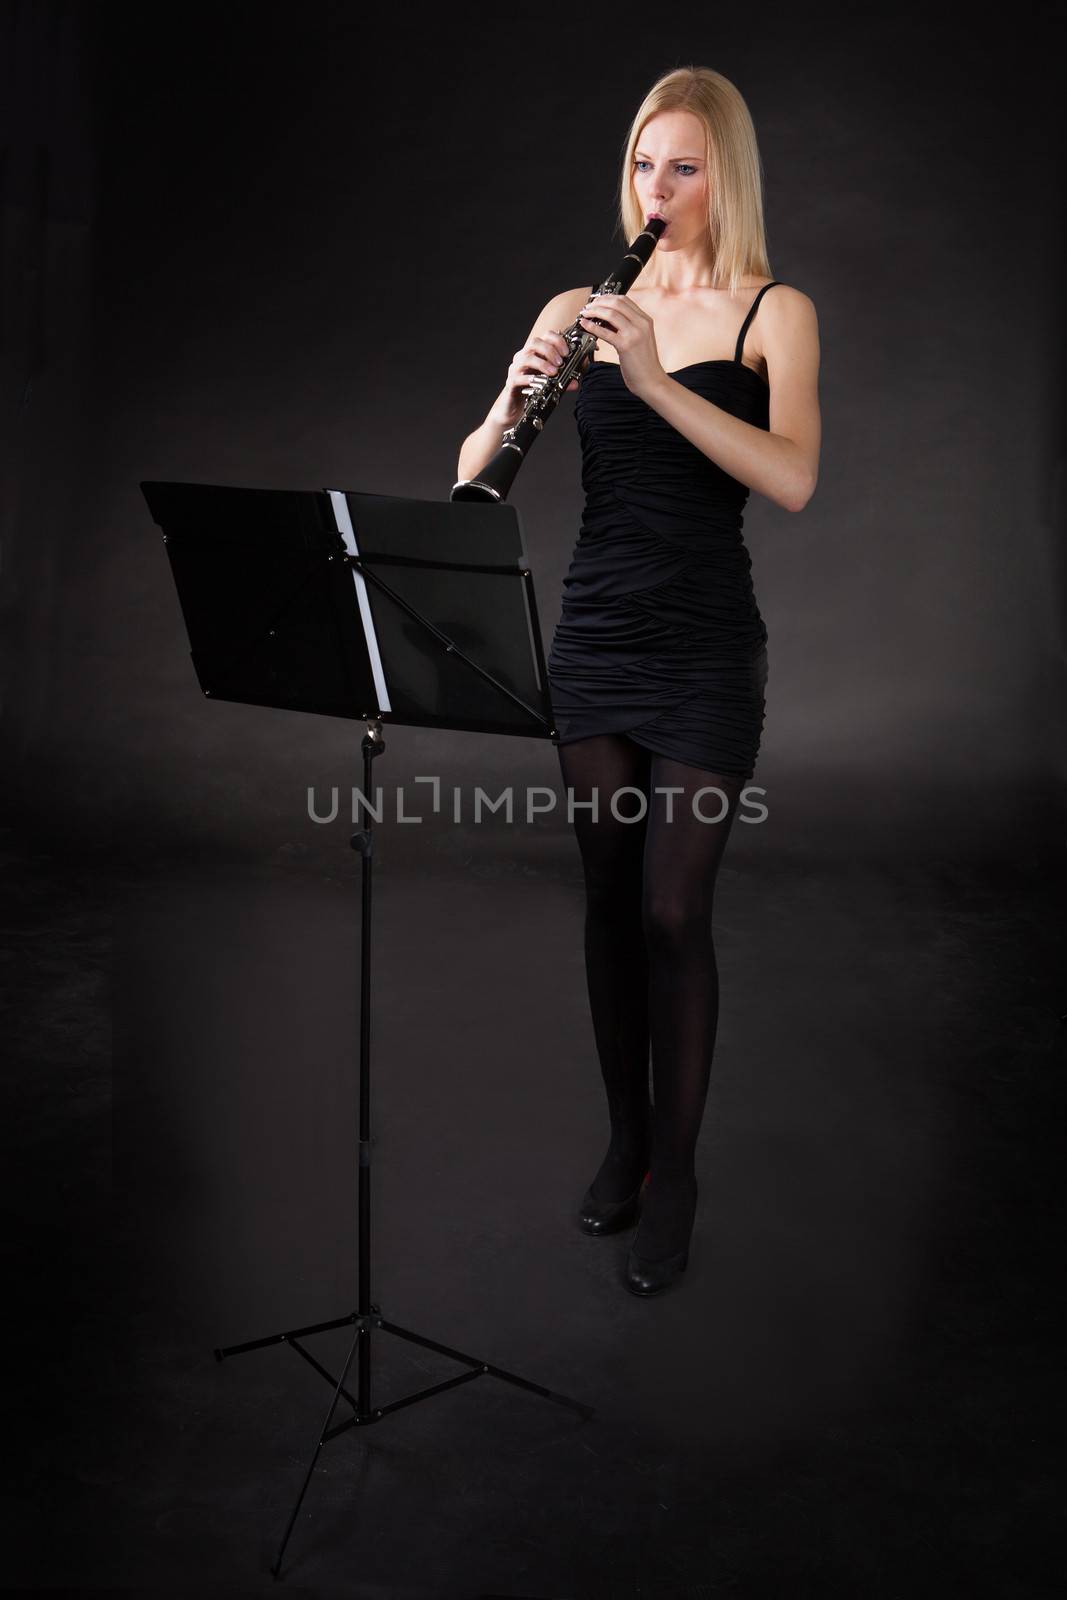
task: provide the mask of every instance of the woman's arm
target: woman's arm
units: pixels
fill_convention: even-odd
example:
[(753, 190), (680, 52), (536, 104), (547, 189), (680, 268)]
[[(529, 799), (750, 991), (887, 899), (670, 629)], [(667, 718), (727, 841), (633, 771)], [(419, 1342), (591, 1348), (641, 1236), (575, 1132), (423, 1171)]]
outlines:
[(758, 313), (770, 385), (769, 432), (745, 422), (663, 373), (640, 396), (672, 426), (726, 472), (787, 510), (800, 512), (811, 498), (817, 483), (821, 442), (821, 422), (818, 396), (819, 338), (815, 306), (808, 296), (788, 285), (777, 285), (762, 298)]
[(456, 482), (467, 482), (476, 478), (500, 448), (505, 425), (494, 420), (491, 412), (482, 424), (464, 439), (460, 449), (456, 477)]
[[(460, 450), (456, 481), (465, 481), (475, 478), (500, 448), (503, 431), (516, 420), (522, 409), (517, 396), (509, 412), (509, 387), (506, 383), (481, 425), (464, 439)], [(578, 288), (560, 293), (548, 302), (535, 320), (523, 348), (528, 348), (535, 336), (548, 331), (569, 327), (575, 319), (578, 310), (588, 297), (590, 290)]]

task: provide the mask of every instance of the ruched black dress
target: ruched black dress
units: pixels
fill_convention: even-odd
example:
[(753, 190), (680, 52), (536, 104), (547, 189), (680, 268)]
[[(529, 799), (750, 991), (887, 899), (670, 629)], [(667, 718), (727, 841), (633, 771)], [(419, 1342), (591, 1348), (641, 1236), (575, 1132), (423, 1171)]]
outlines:
[[(764, 722), (768, 635), (754, 596), (750, 557), (741, 534), (748, 487), (721, 469), (626, 387), (617, 361), (594, 361), (583, 375), (574, 406), (582, 452), (583, 514), (547, 662), (551, 698), (560, 745), (599, 733), (623, 732), (650, 751), (714, 772), (752, 778)], [(745, 333), (770, 282), (758, 291), (741, 327), (733, 359), (701, 360), (668, 375), (744, 421), (765, 429), (769, 426), (769, 389), (759, 373), (742, 362)]]

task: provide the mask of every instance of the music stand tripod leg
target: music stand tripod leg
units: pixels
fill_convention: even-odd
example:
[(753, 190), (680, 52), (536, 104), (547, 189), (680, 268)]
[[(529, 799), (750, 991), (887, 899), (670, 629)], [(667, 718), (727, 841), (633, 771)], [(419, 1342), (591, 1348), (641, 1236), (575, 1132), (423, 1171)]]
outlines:
[(344, 1385), (344, 1381), (357, 1346), (367, 1344), (364, 1326), (357, 1326), (355, 1334), (331, 1400), (300, 1490), (289, 1519), (271, 1571), (275, 1578), (279, 1577), (282, 1558), (298, 1513), (310, 1481), (320, 1452), (325, 1442), (329, 1425)]

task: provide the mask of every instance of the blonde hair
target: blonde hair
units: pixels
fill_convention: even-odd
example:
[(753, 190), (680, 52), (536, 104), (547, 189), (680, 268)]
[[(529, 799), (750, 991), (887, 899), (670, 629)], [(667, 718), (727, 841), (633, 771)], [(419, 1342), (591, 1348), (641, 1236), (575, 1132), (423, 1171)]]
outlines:
[[(653, 115), (663, 111), (684, 110), (696, 115), (703, 125), (708, 193), (707, 249), (715, 287), (737, 292), (744, 277), (751, 275), (774, 277), (768, 260), (763, 212), (763, 175), (755, 129), (747, 105), (735, 85), (715, 70), (687, 65), (662, 74), (645, 96), (631, 124), (625, 143), (620, 185), (618, 221), (627, 244), (643, 229), (646, 220), (633, 188), (635, 150), (644, 127)], [(641, 274), (642, 285), (657, 286), (657, 255), (655, 251)]]

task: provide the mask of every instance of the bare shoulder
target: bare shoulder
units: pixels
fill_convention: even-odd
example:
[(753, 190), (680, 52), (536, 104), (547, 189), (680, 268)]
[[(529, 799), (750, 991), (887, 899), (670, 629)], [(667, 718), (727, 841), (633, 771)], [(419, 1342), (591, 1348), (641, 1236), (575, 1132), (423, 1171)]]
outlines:
[(768, 355), (773, 347), (778, 349), (806, 347), (818, 353), (818, 320), (814, 300), (800, 289), (784, 283), (775, 283), (764, 296), (760, 305), (758, 318), (764, 354)]
[(764, 304), (768, 306), (772, 303), (797, 305), (803, 302), (814, 305), (809, 296), (796, 286), (780, 280), (770, 279), (765, 287), (773, 286), (776, 292), (772, 297), (769, 293)]
[(579, 312), (591, 293), (592, 285), (560, 292), (547, 302), (535, 320), (531, 329), (531, 335), (551, 329), (560, 330), (569, 326), (575, 321)]
[(586, 286), (564, 291), (556, 297), (556, 303), (562, 307), (572, 311), (571, 321), (588, 299), (594, 286)]

